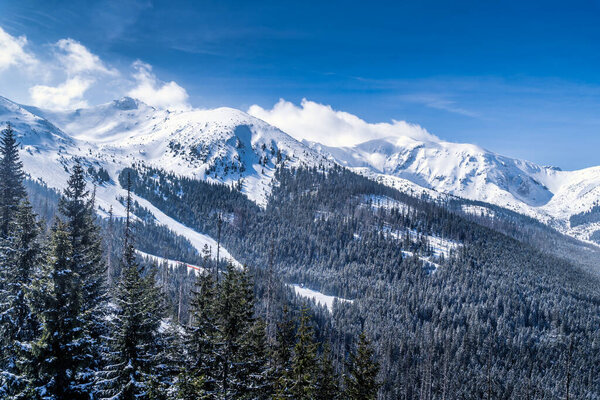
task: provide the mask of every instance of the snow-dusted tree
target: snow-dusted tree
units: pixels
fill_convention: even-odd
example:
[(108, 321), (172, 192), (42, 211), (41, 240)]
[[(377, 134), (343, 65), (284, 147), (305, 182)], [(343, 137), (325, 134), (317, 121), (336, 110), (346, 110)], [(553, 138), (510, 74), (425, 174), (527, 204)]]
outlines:
[(380, 386), (377, 380), (377, 376), (379, 371), (379, 366), (374, 359), (374, 353), (370, 342), (365, 334), (361, 332), (356, 352), (351, 353), (348, 365), (348, 373), (344, 376), (345, 386), (344, 398), (351, 400), (375, 400)]
[(330, 346), (327, 342), (323, 347), (323, 350), (319, 358), (318, 369), (318, 376), (315, 400), (334, 400), (339, 398), (340, 392), (338, 377), (335, 373), (331, 357), (331, 351)]
[(89, 357), (86, 346), (84, 323), (81, 312), (82, 295), (80, 277), (72, 268), (72, 248), (67, 226), (57, 221), (53, 228), (48, 260), (39, 278), (34, 284), (32, 295), (32, 302), (42, 323), (41, 338), (34, 343), (32, 351), (35, 358), (35, 369), (32, 381), (32, 388), (38, 397), (44, 399), (89, 399), (90, 388), (85, 377), (85, 366)]
[[(191, 324), (186, 329), (186, 345), (189, 356), (188, 366), (187, 370), (182, 372), (178, 390), (190, 393), (199, 389), (208, 393), (216, 392), (216, 354), (219, 340), (217, 336), (218, 331), (217, 322), (216, 283), (211, 272), (205, 270), (198, 275), (196, 287), (194, 290), (191, 305)], [(201, 382), (201, 388), (197, 387)], [(187, 387), (189, 385), (194, 387)]]
[(27, 342), (32, 341), (38, 328), (38, 324), (30, 309), (26, 300), (26, 294), (30, 288), (35, 268), (40, 268), (40, 246), (38, 242), (39, 228), (35, 217), (27, 200), (23, 182), (24, 175), (18, 153), (18, 144), (11, 126), (7, 125), (0, 139), (0, 396), (4, 398), (18, 395), (27, 382), (19, 361), (27, 352)]
[(28, 296), (36, 272), (41, 268), (42, 260), (41, 244), (39, 240), (39, 225), (28, 201), (24, 200), (20, 205), (11, 229), (12, 235), (7, 239), (2, 241), (2, 262), (4, 266), (2, 273), (3, 284), (0, 288), (0, 357), (3, 366), (2, 377), (1, 394), (8, 396), (19, 396), (27, 385), (26, 365), (31, 359), (28, 344), (35, 339), (39, 329), (39, 321), (30, 308)]
[(158, 332), (163, 311), (160, 291), (155, 283), (155, 278), (153, 274), (143, 276), (141, 268), (136, 259), (131, 226), (131, 196), (129, 183), (126, 207), (127, 214), (124, 237), (124, 252), (122, 262), (122, 273), (114, 300), (116, 311), (111, 320), (108, 342), (107, 367), (99, 373), (98, 391), (99, 397), (104, 398), (128, 400), (137, 399), (149, 395), (152, 379), (151, 374), (157, 363), (158, 345)]
[(226, 273), (218, 286), (217, 307), (218, 346), (215, 359), (216, 363), (216, 379), (217, 389), (221, 396), (228, 398), (256, 398), (257, 394), (262, 388), (263, 374), (266, 374), (266, 360), (261, 361), (260, 356), (254, 348), (256, 344), (255, 334), (265, 334), (264, 330), (256, 332), (254, 313), (254, 297), (253, 288), (246, 269), (240, 270), (229, 264)]
[(291, 377), (289, 391), (294, 399), (312, 399), (315, 397), (317, 388), (317, 345), (314, 340), (314, 331), (310, 323), (310, 317), (308, 313), (308, 308), (303, 308), (300, 323), (296, 336), (296, 343), (292, 360)]
[(151, 374), (148, 384), (148, 400), (164, 400), (179, 399), (178, 391), (178, 384), (179, 376), (186, 371), (187, 350), (183, 341), (182, 327), (176, 321), (164, 319), (157, 337), (158, 352), (156, 355), (156, 362)]
[(271, 357), (272, 371), (272, 377), (274, 388), (278, 398), (285, 398), (291, 396), (289, 389), (291, 386), (291, 367), (292, 353), (295, 342), (296, 325), (287, 306), (283, 306), (283, 318), (277, 325), (276, 338)]
[(19, 393), (26, 384), (25, 364), (31, 359), (28, 344), (35, 339), (39, 331), (39, 320), (31, 310), (28, 297), (36, 273), (40, 270), (43, 261), (39, 235), (40, 231), (39, 225), (28, 201), (24, 200), (20, 205), (14, 223), (10, 239), (4, 241), (3, 262), (5, 266), (4, 284), (0, 291), (0, 337), (9, 341), (2, 344), (1, 352), (2, 364), (7, 366), (7, 378), (12, 378), (13, 388), (11, 392), (15, 394)]
[(65, 221), (70, 240), (73, 253), (71, 261), (73, 271), (79, 275), (82, 293), (81, 312), (83, 318), (89, 357), (88, 370), (89, 378), (91, 383), (94, 372), (99, 369), (101, 357), (101, 338), (106, 331), (107, 297), (106, 276), (106, 265), (102, 256), (102, 243), (99, 228), (95, 221), (94, 196), (90, 194), (86, 187), (85, 172), (80, 164), (76, 163), (69, 178), (67, 186), (59, 203), (59, 210)]
[(12, 222), (16, 216), (19, 203), (25, 198), (26, 194), (23, 182), (24, 176), (23, 165), (19, 158), (18, 151), (19, 146), (13, 129), (9, 123), (2, 132), (0, 140), (0, 237), (4, 238), (8, 236), (10, 232)]

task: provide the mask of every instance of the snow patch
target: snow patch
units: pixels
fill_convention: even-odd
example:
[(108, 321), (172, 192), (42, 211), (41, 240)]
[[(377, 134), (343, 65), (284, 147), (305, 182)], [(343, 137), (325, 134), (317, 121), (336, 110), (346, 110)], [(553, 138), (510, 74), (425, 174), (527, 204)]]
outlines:
[(159, 265), (167, 264), (169, 268), (173, 269), (183, 265), (189, 269), (195, 272), (202, 272), (206, 270), (199, 266), (191, 264), (184, 263), (180, 261), (169, 259), (162, 257), (157, 256), (146, 253), (136, 249), (136, 253), (145, 259), (149, 260), (158, 264)]
[(311, 289), (306, 288), (302, 285), (296, 284), (292, 284), (293, 289), (297, 296), (307, 298), (313, 300), (318, 304), (326, 307), (331, 314), (333, 311), (333, 305), (337, 298), (338, 302), (353, 304), (353, 300), (346, 299), (334, 296), (330, 296)]

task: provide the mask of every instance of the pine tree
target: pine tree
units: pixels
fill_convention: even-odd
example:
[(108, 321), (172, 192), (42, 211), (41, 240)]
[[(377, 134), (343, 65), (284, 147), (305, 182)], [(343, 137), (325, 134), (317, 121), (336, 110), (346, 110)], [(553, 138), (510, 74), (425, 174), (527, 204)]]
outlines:
[(295, 344), (295, 335), (296, 329), (294, 321), (286, 305), (283, 310), (283, 319), (277, 325), (276, 339), (271, 358), (272, 360), (272, 378), (276, 397), (281, 399), (290, 397), (289, 389), (291, 388), (291, 363), (293, 352), (293, 348)]
[(268, 367), (269, 358), (268, 351), (266, 331), (266, 323), (261, 319), (257, 319), (251, 327), (244, 342), (242, 357), (246, 362), (247, 388), (244, 398), (259, 399), (269, 399), (272, 391), (271, 372)]
[(374, 360), (374, 354), (370, 342), (364, 333), (361, 333), (356, 353), (350, 354), (350, 360), (347, 366), (348, 372), (344, 377), (345, 385), (345, 398), (351, 400), (375, 400), (380, 386), (377, 380), (377, 376), (379, 371), (379, 366)]
[[(187, 392), (197, 390), (197, 386), (201, 381), (203, 391), (211, 393), (216, 391), (217, 372), (216, 355), (218, 342), (217, 313), (216, 303), (217, 299), (216, 284), (212, 273), (206, 270), (198, 275), (191, 305), (191, 314), (192, 320), (191, 325), (187, 329), (187, 337), (186, 344), (189, 354), (189, 362), (188, 367), (181, 377), (180, 390)], [(187, 384), (195, 385), (193, 389), (184, 389)]]
[(157, 340), (159, 350), (156, 358), (155, 367), (152, 372), (149, 384), (149, 391), (148, 398), (151, 400), (167, 400), (178, 397), (176, 388), (180, 374), (186, 372), (187, 350), (182, 337), (181, 326), (174, 321), (169, 321), (164, 324), (164, 329), (159, 332)]
[(313, 399), (316, 393), (317, 383), (317, 356), (317, 346), (314, 340), (314, 332), (310, 322), (310, 317), (308, 313), (308, 309), (304, 308), (301, 315), (299, 327), (296, 336), (296, 343), (292, 360), (291, 383), (290, 391), (294, 399)]
[(10, 124), (7, 124), (7, 128), (2, 131), (2, 136), (0, 139), (0, 238), (6, 238), (9, 234), (11, 230), (11, 224), (17, 214), (17, 209), (20, 202), (25, 198), (26, 193), (23, 182), (25, 176), (22, 169), (23, 165), (19, 158), (18, 151), (19, 144), (16, 139), (15, 133)]
[(8, 393), (0, 393), (6, 396), (17, 396), (27, 385), (26, 380), (25, 365), (31, 358), (28, 345), (35, 338), (39, 331), (39, 322), (35, 315), (30, 308), (28, 296), (36, 273), (41, 267), (42, 255), (39, 237), (40, 227), (29, 203), (26, 199), (20, 205), (14, 223), (13, 235), (5, 242), (4, 252), (4, 263), (6, 267), (3, 276), (4, 285), (0, 289), (0, 341), (0, 365), (4, 366), (3, 376), (7, 381), (0, 386), (1, 390), (7, 389)]
[(157, 342), (158, 330), (162, 314), (161, 297), (160, 290), (156, 287), (154, 274), (149, 274), (144, 277), (140, 267), (137, 262), (133, 241), (130, 212), (132, 206), (130, 188), (129, 181), (126, 208), (127, 213), (124, 236), (124, 252), (122, 262), (122, 273), (115, 298), (116, 311), (111, 323), (111, 336), (109, 340), (108, 366), (98, 375), (102, 378), (99, 382), (99, 394), (101, 398), (131, 400), (150, 395), (151, 377), (150, 373), (157, 364)]
[(318, 400), (334, 400), (338, 398), (340, 390), (338, 382), (338, 377), (335, 373), (331, 357), (331, 350), (329, 344), (327, 343), (323, 346), (323, 350), (319, 359), (319, 364), (317, 385), (315, 399)]
[(81, 164), (76, 163), (68, 180), (67, 186), (59, 203), (59, 210), (65, 220), (71, 243), (73, 254), (71, 262), (73, 270), (79, 275), (82, 286), (82, 298), (81, 311), (85, 324), (87, 352), (89, 356), (88, 370), (88, 378), (91, 382), (93, 373), (99, 369), (101, 357), (101, 338), (106, 332), (106, 321), (108, 297), (106, 285), (106, 265), (102, 256), (102, 243), (99, 228), (95, 221), (94, 198), (86, 188), (85, 173)]
[(237, 270), (233, 265), (229, 264), (225, 275), (218, 286), (218, 299), (217, 320), (219, 343), (216, 354), (217, 389), (221, 396), (228, 398), (241, 398), (252, 397), (253, 392), (260, 386), (260, 378), (250, 372), (257, 367), (252, 360), (245, 357), (252, 350), (248, 348), (252, 341), (248, 339), (252, 334), (252, 328), (255, 323), (254, 316), (254, 295), (252, 286), (246, 270)]
[(82, 328), (84, 324), (80, 311), (82, 300), (80, 277), (71, 267), (72, 251), (70, 237), (65, 225), (57, 221), (53, 227), (49, 257), (40, 278), (35, 281), (32, 302), (42, 323), (41, 338), (33, 344), (33, 354), (35, 358), (35, 374), (32, 385), (35, 392), (41, 399), (89, 399), (89, 387), (81, 384), (87, 357), (85, 350), (84, 332)]

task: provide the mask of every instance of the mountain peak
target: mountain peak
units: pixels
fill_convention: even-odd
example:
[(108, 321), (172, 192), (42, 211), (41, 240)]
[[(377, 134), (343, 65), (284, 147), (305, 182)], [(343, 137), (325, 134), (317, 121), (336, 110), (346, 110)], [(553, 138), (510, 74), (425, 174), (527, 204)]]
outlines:
[(137, 99), (135, 99), (127, 96), (118, 100), (114, 100), (112, 104), (116, 108), (122, 110), (133, 110), (138, 109), (139, 105), (142, 102)]

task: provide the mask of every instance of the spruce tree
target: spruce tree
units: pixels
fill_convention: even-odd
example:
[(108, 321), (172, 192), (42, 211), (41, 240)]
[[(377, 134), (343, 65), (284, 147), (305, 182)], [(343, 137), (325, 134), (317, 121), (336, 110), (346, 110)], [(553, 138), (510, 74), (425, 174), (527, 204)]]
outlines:
[(347, 373), (344, 377), (345, 387), (344, 397), (349, 400), (375, 400), (380, 386), (377, 380), (377, 376), (379, 371), (379, 366), (374, 360), (374, 353), (371, 347), (371, 344), (365, 333), (361, 333), (356, 352), (351, 353), (349, 362), (347, 366)]
[(216, 355), (217, 389), (221, 396), (228, 398), (249, 398), (260, 385), (260, 378), (250, 372), (258, 366), (252, 364), (254, 360), (245, 358), (249, 351), (248, 347), (251, 342), (248, 337), (252, 335), (252, 328), (255, 324), (254, 315), (254, 295), (252, 286), (246, 269), (240, 270), (229, 264), (225, 275), (218, 286), (218, 303), (217, 316), (218, 336), (219, 340)]
[[(191, 392), (198, 389), (197, 385), (202, 384), (201, 390), (210, 393), (216, 392), (217, 373), (216, 356), (218, 343), (217, 310), (217, 289), (213, 275), (208, 269), (199, 273), (191, 304), (191, 325), (187, 328), (186, 345), (189, 355), (189, 362), (187, 370), (182, 373), (179, 391)], [(187, 384), (193, 385), (194, 389), (184, 389)]]
[(80, 277), (72, 268), (71, 260), (73, 255), (69, 234), (65, 225), (57, 221), (53, 227), (49, 257), (40, 277), (34, 285), (32, 302), (42, 323), (42, 331), (40, 339), (33, 344), (33, 355), (35, 359), (35, 373), (32, 384), (34, 392), (42, 399), (62, 400), (89, 399), (90, 389), (87, 385), (80, 383), (86, 381), (81, 375), (85, 373), (85, 366), (88, 357), (85, 347), (85, 334), (82, 328), (84, 324), (81, 313), (82, 295)]
[(123, 400), (132, 400), (149, 396), (151, 387), (151, 373), (156, 365), (158, 351), (157, 347), (158, 331), (162, 314), (161, 297), (160, 290), (156, 287), (154, 274), (143, 276), (141, 268), (137, 262), (136, 257), (131, 226), (131, 203), (130, 183), (128, 183), (128, 193), (126, 207), (127, 212), (124, 236), (124, 252), (122, 260), (122, 273), (115, 297), (116, 312), (111, 321), (111, 335), (109, 339), (108, 366), (100, 373), (99, 390), (99, 397)]
[(169, 400), (177, 397), (177, 386), (179, 375), (186, 371), (187, 351), (181, 332), (181, 326), (175, 321), (169, 321), (164, 324), (164, 328), (158, 333), (157, 338), (158, 351), (154, 368), (149, 381), (149, 392), (148, 396), (149, 400)]
[(18, 361), (24, 343), (33, 339), (36, 324), (25, 299), (25, 295), (31, 283), (33, 268), (37, 267), (34, 253), (39, 254), (39, 246), (33, 245), (38, 233), (35, 218), (28, 204), (20, 204), (27, 199), (23, 183), (24, 175), (18, 152), (18, 144), (12, 127), (8, 123), (0, 139), (0, 396), (8, 396), (17, 393), (24, 384), (24, 376), (19, 372)]
[(0, 387), (0, 394), (8, 396), (18, 396), (27, 385), (25, 369), (27, 364), (31, 359), (28, 344), (35, 339), (39, 331), (39, 322), (29, 305), (29, 296), (34, 277), (41, 268), (42, 260), (41, 245), (39, 239), (40, 227), (28, 201), (24, 200), (20, 205), (13, 225), (13, 234), (10, 239), (6, 240), (3, 254), (5, 268), (3, 276), (4, 285), (0, 289), (0, 365), (4, 366), (2, 375), (5, 382)]
[(101, 354), (101, 338), (106, 332), (106, 322), (108, 295), (106, 285), (106, 265), (102, 256), (102, 241), (100, 235), (99, 227), (96, 223), (96, 219), (94, 207), (94, 196), (87, 191), (84, 169), (78, 161), (74, 166), (59, 204), (59, 210), (65, 220), (71, 243), (73, 254), (71, 261), (73, 270), (80, 276), (82, 287), (82, 298), (81, 311), (85, 324), (87, 352), (89, 359), (88, 367), (89, 379), (100, 366)]
[(323, 350), (319, 358), (318, 371), (318, 378), (315, 399), (318, 400), (334, 400), (339, 397), (340, 391), (338, 377), (335, 373), (332, 362), (330, 345), (327, 343), (323, 346)]
[(11, 224), (16, 216), (19, 203), (26, 197), (26, 192), (23, 183), (24, 178), (23, 165), (19, 157), (18, 150), (19, 146), (14, 131), (9, 123), (2, 132), (2, 136), (0, 139), (0, 238), (6, 238), (11, 231)]
[(283, 320), (277, 324), (276, 339), (274, 347), (272, 351), (271, 359), (272, 367), (272, 378), (275, 392), (277, 398), (289, 398), (290, 395), (289, 390), (291, 387), (291, 363), (293, 352), (293, 348), (295, 344), (295, 337), (296, 327), (288, 308), (284, 305), (283, 310)]
[(268, 366), (269, 358), (266, 331), (266, 324), (263, 320), (259, 318), (252, 324), (244, 342), (242, 358), (246, 361), (246, 374), (248, 375), (246, 392), (242, 398), (261, 399), (269, 399), (273, 388), (271, 372)]
[(314, 332), (310, 322), (310, 318), (307, 308), (303, 308), (298, 329), (296, 336), (296, 343), (292, 360), (291, 381), (291, 386), (290, 391), (294, 399), (312, 399), (315, 397), (317, 385), (317, 346), (314, 340)]

